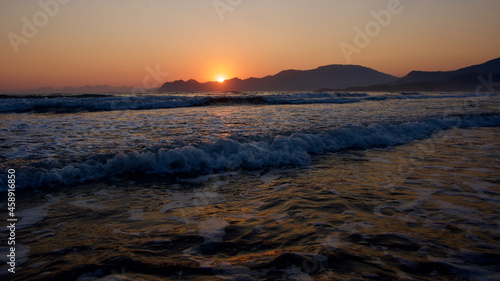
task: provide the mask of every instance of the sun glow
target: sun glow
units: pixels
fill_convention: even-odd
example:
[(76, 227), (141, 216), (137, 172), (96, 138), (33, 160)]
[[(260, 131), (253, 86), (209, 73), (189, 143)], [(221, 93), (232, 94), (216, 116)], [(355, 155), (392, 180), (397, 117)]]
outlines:
[(220, 75), (217, 79), (217, 81), (221, 83), (225, 81), (225, 78), (221, 76)]

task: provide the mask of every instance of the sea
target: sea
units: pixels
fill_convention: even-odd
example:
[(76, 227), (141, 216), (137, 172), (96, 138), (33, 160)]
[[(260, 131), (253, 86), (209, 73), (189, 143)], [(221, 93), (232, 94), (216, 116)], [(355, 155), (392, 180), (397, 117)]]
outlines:
[(437, 92), (227, 92), (223, 93), (192, 93), (4, 95), (0, 96), (0, 203), (1, 209), (0, 280), (235, 280), (500, 280), (500, 97), (499, 93), (475, 92), (441, 93)]

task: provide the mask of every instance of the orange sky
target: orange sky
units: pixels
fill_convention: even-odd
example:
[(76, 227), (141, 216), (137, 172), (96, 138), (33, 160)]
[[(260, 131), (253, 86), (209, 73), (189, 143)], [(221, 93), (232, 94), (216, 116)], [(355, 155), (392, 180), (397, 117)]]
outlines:
[[(273, 0), (93, 0), (35, 0), (29, 1), (0, 1), (0, 43), (1, 63), (0, 90), (16, 90), (43, 87), (56, 87), (107, 84), (113, 86), (142, 86), (151, 69), (161, 69), (161, 79), (149, 79), (147, 84), (158, 84), (179, 79), (216, 80), (219, 76), (247, 78), (274, 74), (284, 69), (309, 69), (328, 64), (359, 64), (400, 77), (412, 70), (450, 70), (500, 57), (500, 0), (467, 1), (463, 0), (420, 1), (400, 0)], [(372, 33), (366, 46), (357, 45), (355, 27), (365, 30), (371, 27)], [(347, 58), (342, 50), (341, 43), (358, 49)], [(376, 22), (373, 13), (391, 16), (384, 22)]]

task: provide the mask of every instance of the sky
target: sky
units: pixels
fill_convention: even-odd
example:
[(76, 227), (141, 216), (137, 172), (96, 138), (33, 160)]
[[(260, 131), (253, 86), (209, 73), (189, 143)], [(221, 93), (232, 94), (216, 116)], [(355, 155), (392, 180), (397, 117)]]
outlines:
[(0, 90), (13, 91), (43, 87), (61, 88), (67, 86), (102, 85), (137, 87), (160, 86), (162, 82), (193, 79), (203, 82), (235, 77), (244, 78), (271, 75), (286, 69), (310, 69), (329, 64), (358, 64), (400, 77), (413, 70), (452, 70), (500, 57), (500, 1), (495, 0), (287, 0), (1, 0), (0, 8)]

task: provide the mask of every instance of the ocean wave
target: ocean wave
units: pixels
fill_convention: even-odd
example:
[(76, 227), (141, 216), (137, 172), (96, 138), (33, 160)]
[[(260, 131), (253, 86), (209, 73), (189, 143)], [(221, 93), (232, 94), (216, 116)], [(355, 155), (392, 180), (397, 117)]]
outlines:
[(426, 118), (402, 123), (376, 123), (364, 126), (351, 126), (316, 132), (297, 132), (287, 135), (277, 135), (273, 137), (252, 138), (252, 140), (235, 140), (228, 138), (220, 138), (214, 141), (169, 148), (157, 148), (153, 150), (124, 153), (113, 155), (90, 155), (78, 161), (58, 160), (52, 159), (22, 167), (16, 167), (18, 187), (31, 187), (69, 185), (130, 173), (139, 173), (165, 175), (188, 174), (207, 174), (220, 171), (242, 169), (248, 170), (287, 166), (300, 166), (309, 165), (313, 155), (352, 149), (364, 149), (376, 147), (388, 147), (430, 137), (434, 133), (456, 127), (475, 127), (500, 126), (500, 114), (483, 114)]
[(0, 113), (68, 113), (125, 110), (138, 110), (161, 109), (197, 106), (255, 104), (265, 105), (298, 104), (331, 104), (354, 103), (365, 101), (380, 101), (398, 99), (422, 99), (467, 98), (478, 97), (484, 95), (475, 93), (461, 94), (427, 94), (414, 93), (371, 95), (364, 93), (283, 93), (279, 94), (267, 93), (265, 94), (241, 94), (237, 95), (231, 94), (227, 95), (223, 94), (185, 95), (175, 95), (167, 96), (163, 95), (131, 96), (93, 95), (62, 96), (58, 95), (48, 96), (0, 96)]
[(105, 97), (72, 97), (32, 98), (0, 99), (0, 113), (64, 113), (87, 112), (125, 110), (140, 110), (185, 107), (203, 105), (211, 100), (207, 97), (168, 96), (126, 96), (122, 97), (116, 96), (107, 96)]
[(137, 110), (160, 109), (197, 106), (252, 104), (301, 104), (324, 103), (336, 103), (359, 102), (361, 97), (367, 97), (367, 94), (359, 93), (293, 93), (289, 94), (271, 94), (259, 95), (249, 94), (245, 95), (223, 94), (218, 94), (191, 96), (182, 95), (162, 96), (129, 96), (95, 95), (62, 96), (58, 95), (46, 96), (6, 96), (0, 97), (0, 113), (67, 113), (124, 110)]

